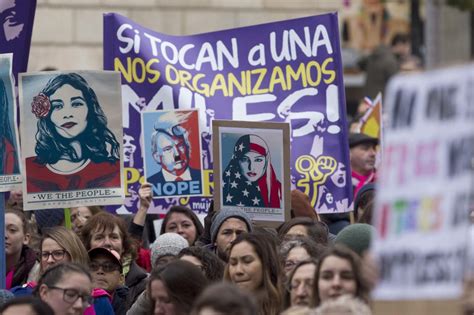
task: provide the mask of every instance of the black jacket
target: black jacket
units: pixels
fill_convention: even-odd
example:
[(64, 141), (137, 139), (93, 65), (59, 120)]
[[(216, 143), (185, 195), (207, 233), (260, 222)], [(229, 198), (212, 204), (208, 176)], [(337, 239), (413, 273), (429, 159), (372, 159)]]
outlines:
[(146, 284), (147, 273), (133, 261), (130, 266), (130, 269), (126, 276), (125, 281), (125, 285), (129, 288), (127, 302), (127, 311), (142, 292), (145, 290)]

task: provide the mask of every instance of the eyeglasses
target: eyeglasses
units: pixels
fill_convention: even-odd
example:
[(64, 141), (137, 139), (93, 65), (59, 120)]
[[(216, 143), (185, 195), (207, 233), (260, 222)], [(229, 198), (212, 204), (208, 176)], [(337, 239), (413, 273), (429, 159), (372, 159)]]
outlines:
[(92, 270), (90, 271), (98, 271), (101, 267), (103, 271), (107, 273), (120, 270), (120, 266), (119, 266), (116, 264), (110, 262), (102, 263), (95, 262), (91, 262), (88, 267)]
[(54, 250), (54, 251), (47, 252), (49, 251), (42, 251), (41, 254), (41, 259), (44, 261), (48, 260), (51, 255), (53, 259), (57, 261), (63, 259), (66, 253), (66, 251), (64, 250)]
[(82, 305), (86, 307), (92, 305), (94, 299), (93, 298), (90, 294), (80, 294), (78, 290), (70, 288), (71, 289), (67, 289), (54, 286), (48, 286), (48, 288), (53, 289), (59, 290), (63, 291), (63, 299), (66, 303), (70, 303), (71, 304), (75, 303), (79, 297), (82, 299)]

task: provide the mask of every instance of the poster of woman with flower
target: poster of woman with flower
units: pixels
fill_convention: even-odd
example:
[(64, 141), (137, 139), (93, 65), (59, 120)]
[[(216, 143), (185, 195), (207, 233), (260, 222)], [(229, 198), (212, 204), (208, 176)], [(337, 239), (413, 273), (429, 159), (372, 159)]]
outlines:
[(22, 112), (21, 132), (23, 141), (22, 153), (25, 173), (24, 192), (25, 209), (37, 209), (55, 207), (68, 207), (88, 204), (105, 205), (122, 203), (123, 195), (121, 169), (122, 169), (121, 150), (122, 137), (121, 132), (121, 100), (119, 74), (112, 72), (55, 72), (24, 74), (20, 75), (20, 101)]

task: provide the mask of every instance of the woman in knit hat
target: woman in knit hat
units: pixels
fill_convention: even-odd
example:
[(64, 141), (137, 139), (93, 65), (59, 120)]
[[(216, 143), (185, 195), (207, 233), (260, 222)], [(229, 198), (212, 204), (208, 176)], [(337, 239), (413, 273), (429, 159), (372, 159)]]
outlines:
[(170, 262), (177, 259), (177, 257), (181, 250), (188, 247), (188, 242), (183, 237), (178, 234), (174, 233), (166, 233), (161, 235), (150, 245), (151, 255), (151, 264), (153, 268), (165, 265)]

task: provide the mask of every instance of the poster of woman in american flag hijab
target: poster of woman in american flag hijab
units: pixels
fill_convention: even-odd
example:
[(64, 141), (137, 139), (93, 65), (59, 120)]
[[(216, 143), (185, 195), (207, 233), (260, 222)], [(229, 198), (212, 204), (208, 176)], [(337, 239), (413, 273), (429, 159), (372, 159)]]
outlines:
[(239, 208), (245, 211), (256, 221), (264, 221), (272, 223), (284, 222), (285, 218), (285, 210), (290, 209), (289, 198), (284, 192), (289, 191), (289, 125), (284, 123), (247, 122), (225, 121), (214, 121), (213, 125), (214, 145), (215, 154), (214, 169), (215, 198), (220, 208)]

